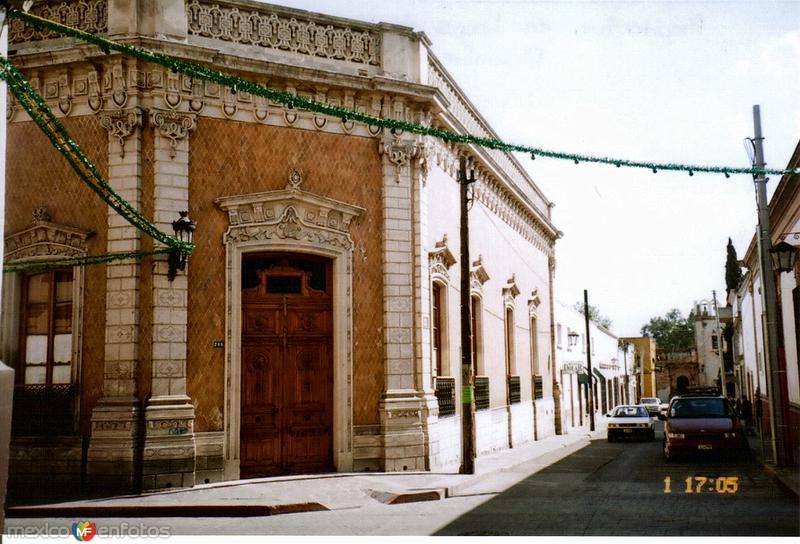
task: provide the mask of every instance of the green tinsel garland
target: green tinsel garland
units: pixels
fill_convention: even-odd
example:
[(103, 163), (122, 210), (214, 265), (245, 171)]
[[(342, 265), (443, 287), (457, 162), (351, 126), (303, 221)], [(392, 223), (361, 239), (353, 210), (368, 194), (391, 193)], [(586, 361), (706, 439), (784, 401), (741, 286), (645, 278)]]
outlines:
[[(11, 62), (7, 58), (0, 56), (0, 78), (6, 81), (11, 91), (33, 120), (45, 134), (57, 150), (62, 153), (68, 162), (81, 179), (112, 208), (138, 229), (173, 249), (190, 254), (193, 246), (161, 231), (111, 188), (93, 164), (88, 159), (77, 144), (70, 136), (63, 125), (54, 115), (40, 95), (35, 91)], [(74, 262), (73, 266), (82, 264), (81, 258), (75, 258), (68, 262)], [(12, 266), (15, 271), (21, 270), (23, 265), (16, 263)], [(43, 261), (34, 261), (34, 269)], [(87, 261), (86, 264), (105, 261)]]
[(166, 254), (174, 250), (167, 248), (162, 248), (157, 250), (145, 252), (123, 252), (92, 256), (70, 257), (42, 260), (24, 260), (12, 262), (4, 264), (3, 273), (26, 271), (24, 272), (44, 271), (70, 267), (97, 264), (118, 260), (133, 259), (139, 259), (146, 256)]
[(98, 45), (105, 53), (113, 50), (149, 62), (160, 65), (193, 78), (214, 82), (229, 87), (235, 91), (244, 91), (293, 108), (299, 108), (346, 120), (356, 121), (396, 131), (403, 131), (430, 136), (453, 142), (468, 144), (509, 152), (522, 152), (527, 154), (564, 160), (614, 165), (618, 167), (647, 168), (655, 173), (659, 170), (684, 171), (692, 175), (696, 172), (716, 173), (723, 174), (727, 177), (732, 174), (767, 175), (786, 175), (800, 172), (800, 168), (786, 169), (744, 168), (645, 162), (552, 151), (531, 146), (507, 143), (496, 139), (456, 133), (396, 119), (379, 117), (280, 91), (200, 65), (183, 61), (167, 55), (116, 42), (69, 27), (41, 17), (14, 9), (9, 9), (9, 15), (32, 25)]

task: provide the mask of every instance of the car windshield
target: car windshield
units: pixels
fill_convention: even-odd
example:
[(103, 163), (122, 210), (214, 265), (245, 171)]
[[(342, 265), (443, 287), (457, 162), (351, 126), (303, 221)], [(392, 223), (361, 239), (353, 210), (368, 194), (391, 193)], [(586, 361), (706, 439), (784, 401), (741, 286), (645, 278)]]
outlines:
[(642, 404), (660, 404), (660, 402), (661, 402), (659, 398), (642, 398), (641, 401)]
[(675, 418), (695, 418), (718, 417), (732, 417), (733, 414), (728, 403), (723, 398), (692, 398), (688, 399), (679, 399), (674, 401), (671, 406), (669, 416)]
[(616, 408), (612, 414), (613, 417), (648, 417), (648, 413), (644, 407), (636, 406), (621, 406)]

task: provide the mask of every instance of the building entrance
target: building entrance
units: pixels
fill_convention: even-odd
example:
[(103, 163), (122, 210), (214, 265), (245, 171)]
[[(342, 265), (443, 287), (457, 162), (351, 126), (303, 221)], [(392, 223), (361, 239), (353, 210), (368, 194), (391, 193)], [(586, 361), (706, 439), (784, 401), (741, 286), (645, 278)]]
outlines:
[(282, 474), (324, 472), (333, 470), (332, 447), (333, 395), (332, 287), (330, 259), (294, 254), (261, 254), (244, 257), (242, 262), (241, 439), (240, 477), (244, 478)]

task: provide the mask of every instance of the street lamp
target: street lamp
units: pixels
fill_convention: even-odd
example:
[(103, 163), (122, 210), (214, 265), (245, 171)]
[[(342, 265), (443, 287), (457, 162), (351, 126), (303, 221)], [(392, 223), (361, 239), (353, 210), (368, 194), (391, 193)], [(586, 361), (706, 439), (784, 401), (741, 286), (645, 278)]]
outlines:
[(791, 272), (794, 268), (797, 257), (797, 248), (793, 246), (785, 241), (783, 241), (769, 249), (770, 256), (772, 260), (773, 269), (779, 273)]
[(567, 336), (568, 336), (568, 346), (571, 348), (576, 346), (579, 336), (579, 334), (574, 331), (570, 331)]
[[(193, 233), (196, 227), (195, 223), (188, 218), (188, 211), (181, 211), (179, 219), (175, 220), (172, 224), (177, 239), (187, 244), (191, 244), (193, 239)], [(168, 279), (170, 282), (174, 280), (179, 270), (181, 271), (185, 270), (188, 253), (177, 249), (172, 249), (168, 256)]]

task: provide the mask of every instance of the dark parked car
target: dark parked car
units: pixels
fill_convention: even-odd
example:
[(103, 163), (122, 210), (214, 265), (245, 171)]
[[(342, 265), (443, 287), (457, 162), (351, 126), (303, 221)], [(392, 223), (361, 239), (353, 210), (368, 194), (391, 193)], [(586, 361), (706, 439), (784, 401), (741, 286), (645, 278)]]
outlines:
[(680, 454), (703, 452), (731, 452), (744, 453), (748, 451), (747, 442), (732, 405), (726, 398), (716, 395), (688, 395), (673, 398), (666, 415), (659, 414), (659, 419), (665, 420), (663, 450), (664, 458), (669, 462)]

